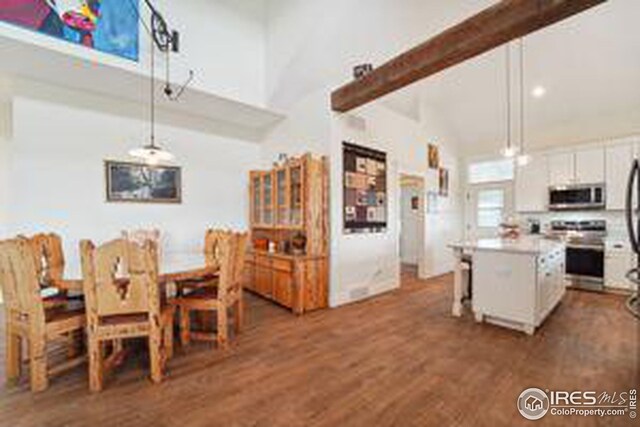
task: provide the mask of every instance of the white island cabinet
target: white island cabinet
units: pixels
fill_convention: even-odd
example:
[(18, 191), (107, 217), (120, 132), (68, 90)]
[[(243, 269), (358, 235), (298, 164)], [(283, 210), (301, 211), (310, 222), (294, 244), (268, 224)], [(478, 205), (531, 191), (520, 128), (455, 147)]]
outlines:
[(456, 286), (453, 313), (460, 314), (459, 296), (467, 293), (471, 296), (472, 308), (478, 322), (484, 321), (533, 334), (560, 301), (565, 293), (564, 273), (565, 267), (565, 246), (560, 242), (536, 238), (523, 238), (516, 241), (496, 239), (485, 239), (451, 245), (459, 259), (460, 266), (471, 261), (471, 292), (464, 292), (461, 274), (456, 274)]

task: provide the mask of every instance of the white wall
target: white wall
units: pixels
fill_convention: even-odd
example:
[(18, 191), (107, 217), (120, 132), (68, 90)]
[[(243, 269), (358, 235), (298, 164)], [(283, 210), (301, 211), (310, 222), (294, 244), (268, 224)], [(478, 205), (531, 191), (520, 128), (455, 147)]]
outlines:
[(331, 138), (331, 113), (327, 103), (328, 89), (308, 93), (287, 110), (287, 118), (278, 124), (266, 135), (261, 144), (263, 163), (266, 168), (277, 158), (279, 153), (285, 153), (291, 155), (298, 155), (309, 152), (319, 155), (329, 155), (330, 149), (329, 142)]
[[(331, 154), (330, 176), (331, 180), (331, 273), (330, 302), (333, 307), (384, 292), (400, 286), (399, 233), (399, 173), (397, 156), (395, 147), (403, 137), (402, 118), (387, 110), (378, 106), (371, 106), (358, 112), (358, 117), (364, 118), (364, 127), (350, 115), (335, 114), (332, 119)], [(343, 234), (343, 184), (342, 143), (345, 141), (387, 152), (387, 230), (381, 233), (367, 234)]]
[(247, 174), (259, 162), (259, 146), (171, 127), (159, 126), (158, 133), (161, 139), (173, 141), (172, 150), (176, 156), (178, 165), (182, 165), (183, 203), (178, 205), (113, 204), (105, 202), (105, 182), (103, 161), (107, 159), (128, 160), (127, 151), (133, 144), (146, 141), (145, 123), (134, 119), (120, 117), (96, 110), (81, 110), (73, 107), (15, 96), (13, 103), (13, 132), (10, 177), (16, 187), (8, 210), (9, 234), (55, 231), (64, 236), (64, 248), (71, 276), (78, 274), (78, 240), (88, 238), (100, 242), (117, 237), (123, 228), (157, 227), (165, 233), (165, 251), (167, 255), (201, 252), (205, 228), (212, 226), (247, 228), (248, 197)]
[[(182, 0), (178, 1), (158, 0), (154, 2), (165, 17), (171, 27), (181, 31), (181, 52), (171, 57), (174, 77), (178, 82), (184, 81), (188, 75), (188, 70), (193, 69), (195, 74), (194, 88), (241, 101), (258, 105), (265, 105), (265, 35), (264, 0)], [(89, 61), (97, 61), (109, 66), (145, 74), (149, 68), (150, 39), (144, 28), (140, 27), (140, 59), (138, 63), (86, 48), (5, 23), (0, 22), (0, 37), (24, 41)], [(141, 12), (146, 16), (146, 8), (141, 0)]]
[[(463, 237), (464, 202), (464, 190), (461, 179), (463, 174), (462, 163), (460, 159), (457, 138), (446, 121), (432, 108), (426, 103), (420, 103), (420, 119), (421, 131), (424, 136), (424, 140), (435, 144), (439, 147), (440, 161), (441, 167), (449, 169), (449, 197), (438, 197), (438, 206), (436, 212), (428, 214), (426, 218), (425, 241), (426, 250), (422, 268), (423, 277), (432, 277), (444, 274), (451, 271), (454, 265), (454, 259), (447, 245)], [(437, 171), (430, 169), (427, 173), (427, 191), (438, 191), (438, 180)]]
[[(0, 235), (3, 234), (4, 229), (8, 220), (8, 208), (10, 204), (10, 191), (11, 187), (9, 174), (10, 154), (11, 122), (11, 102), (9, 98), (3, 95), (5, 92), (1, 86), (0, 88)], [(0, 86), (4, 84), (0, 80)]]

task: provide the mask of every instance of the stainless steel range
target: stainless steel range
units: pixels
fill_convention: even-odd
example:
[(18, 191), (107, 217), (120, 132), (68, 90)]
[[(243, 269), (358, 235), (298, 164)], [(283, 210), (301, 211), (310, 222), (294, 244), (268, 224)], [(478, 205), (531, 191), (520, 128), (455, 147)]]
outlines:
[(570, 282), (571, 286), (577, 288), (600, 291), (604, 289), (605, 239), (607, 235), (606, 220), (593, 220), (591, 221), (552, 221), (551, 226), (551, 235), (566, 241), (566, 277)]

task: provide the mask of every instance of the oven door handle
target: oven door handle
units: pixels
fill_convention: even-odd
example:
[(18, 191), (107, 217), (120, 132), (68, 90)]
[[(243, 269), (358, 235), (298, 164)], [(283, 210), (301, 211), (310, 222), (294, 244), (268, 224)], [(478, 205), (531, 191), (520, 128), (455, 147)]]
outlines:
[[(627, 229), (633, 251), (637, 254), (640, 253), (640, 247), (636, 230), (633, 223), (633, 195), (634, 185), (639, 172), (640, 172), (640, 162), (636, 158), (632, 164), (631, 172), (628, 179), (625, 204), (625, 214)], [(640, 192), (640, 185), (639, 187), (639, 194)]]
[(598, 252), (602, 252), (606, 251), (604, 246), (597, 245), (599, 246), (587, 245), (574, 244), (570, 244), (565, 247), (568, 249), (593, 250)]

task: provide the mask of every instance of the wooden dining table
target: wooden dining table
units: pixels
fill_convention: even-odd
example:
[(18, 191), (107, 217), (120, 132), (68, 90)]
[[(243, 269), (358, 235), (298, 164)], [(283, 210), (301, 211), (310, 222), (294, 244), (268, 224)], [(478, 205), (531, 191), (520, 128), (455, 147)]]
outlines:
[[(159, 264), (160, 272), (158, 276), (158, 284), (168, 292), (168, 288), (173, 284), (179, 282), (205, 280), (207, 281), (215, 279), (219, 273), (218, 269), (211, 267), (207, 267), (204, 259), (204, 255), (200, 254), (167, 254)], [(83, 293), (83, 279), (65, 279), (52, 279), (50, 286), (61, 291), (68, 291), (76, 293)]]
[[(159, 262), (160, 273), (158, 276), (158, 285), (161, 291), (161, 300), (165, 302), (171, 298), (176, 297), (178, 290), (176, 284), (178, 282), (193, 281), (200, 281), (208, 283), (217, 278), (219, 274), (219, 270), (205, 265), (204, 255), (198, 254), (173, 254), (165, 257)], [(48, 288), (43, 289), (43, 298), (48, 296), (46, 290), (51, 290), (51, 296), (55, 297), (58, 292), (70, 292), (77, 295), (83, 294), (83, 279), (64, 279), (52, 279), (48, 284)], [(210, 313), (199, 312), (193, 323), (201, 325), (211, 323)], [(123, 348), (122, 353), (114, 363), (118, 365), (122, 364), (124, 360), (131, 351)], [(125, 286), (128, 282), (127, 278), (116, 280), (116, 284), (120, 286)]]

